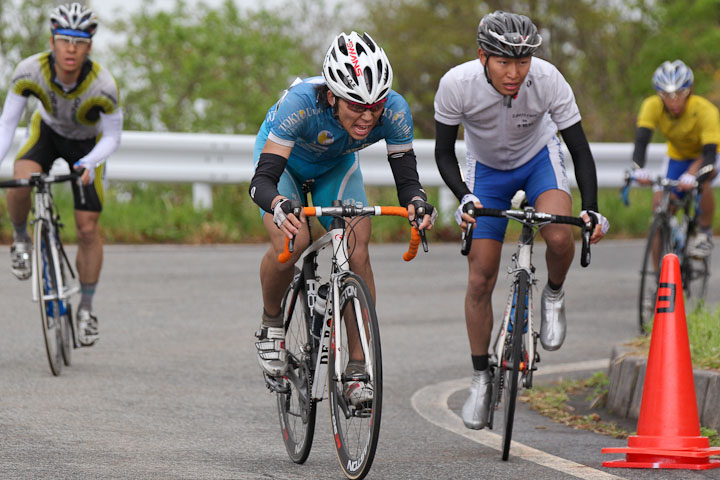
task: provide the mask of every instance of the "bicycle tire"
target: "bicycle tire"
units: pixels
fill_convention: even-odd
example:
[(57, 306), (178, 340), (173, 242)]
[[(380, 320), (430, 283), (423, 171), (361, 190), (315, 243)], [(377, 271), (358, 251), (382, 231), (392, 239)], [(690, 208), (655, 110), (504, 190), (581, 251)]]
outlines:
[[(382, 405), (382, 360), (379, 330), (376, 312), (370, 291), (363, 279), (355, 274), (349, 273), (341, 280), (339, 293), (342, 330), (345, 334), (340, 339), (335, 338), (334, 327), (331, 331), (331, 345), (328, 366), (328, 388), (331, 420), (337, 457), (343, 471), (348, 478), (354, 480), (364, 478), (369, 471), (373, 461), (379, 437)], [(365, 326), (368, 350), (366, 360), (366, 380), (363, 389), (372, 388), (372, 400), (355, 406), (345, 399), (344, 388), (345, 368), (349, 359), (349, 352), (347, 328), (354, 326), (357, 333), (357, 323), (354, 317), (359, 313)], [(335, 371), (336, 341), (340, 345), (338, 350), (342, 356), (340, 360), (341, 371)]]
[[(71, 366), (72, 362), (72, 351), (74, 347), (74, 341), (72, 309), (69, 299), (60, 300), (61, 326), (62, 350), (62, 355), (65, 366)], [(67, 280), (65, 264), (65, 261), (61, 256), (60, 261), (60, 266), (61, 278), (63, 281), (63, 285), (67, 285)]]
[(686, 298), (689, 308), (692, 309), (700, 303), (704, 301), (707, 294), (707, 290), (710, 273), (710, 257), (700, 258), (696, 258), (685, 255), (681, 264), (681, 275)]
[(504, 387), (505, 391), (504, 400), (504, 425), (502, 445), (502, 460), (508, 461), (512, 437), (515, 410), (520, 379), (520, 370), (522, 358), (522, 350), (523, 332), (525, 324), (526, 308), (526, 300), (530, 283), (528, 273), (524, 271), (518, 271), (516, 285), (517, 293), (515, 303), (515, 315), (511, 334), (506, 337), (510, 341), (506, 348), (505, 361), (502, 362), (502, 371), (505, 376)]
[(40, 219), (35, 226), (35, 246), (34, 250), (35, 260), (34, 264), (37, 269), (35, 277), (37, 282), (39, 303), (46, 351), (51, 371), (56, 376), (60, 375), (63, 363), (62, 354), (62, 332), (60, 310), (58, 296), (57, 280), (55, 275), (56, 269), (50, 250), (50, 236), (46, 223)]
[[(664, 255), (670, 252), (672, 247), (670, 240), (670, 229), (666, 214), (660, 214), (655, 217), (649, 230), (640, 273), (640, 286), (638, 298), (638, 316), (640, 333), (647, 334), (654, 317), (655, 306), (657, 294), (657, 287), (660, 270), (660, 263)], [(657, 235), (659, 244), (658, 247), (659, 256), (657, 266), (653, 257), (653, 243)]]
[(288, 369), (281, 382), (287, 388), (287, 392), (277, 392), (277, 399), (279, 418), (284, 443), (289, 456), (294, 463), (303, 464), (308, 457), (313, 443), (316, 415), (316, 402), (312, 397), (312, 377), (314, 342), (310, 333), (307, 302), (303, 286), (302, 276), (296, 276), (296, 282), (291, 283), (284, 296), (282, 303), (286, 333), (285, 344), (288, 357)]

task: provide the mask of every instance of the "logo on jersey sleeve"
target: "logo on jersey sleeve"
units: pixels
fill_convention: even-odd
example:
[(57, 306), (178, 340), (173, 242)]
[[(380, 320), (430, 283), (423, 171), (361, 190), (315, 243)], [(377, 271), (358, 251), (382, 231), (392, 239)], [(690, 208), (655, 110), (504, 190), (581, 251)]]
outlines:
[(322, 145), (329, 145), (333, 143), (335, 139), (334, 140), (334, 136), (331, 131), (325, 130), (323, 130), (318, 133), (317, 139), (318, 143)]

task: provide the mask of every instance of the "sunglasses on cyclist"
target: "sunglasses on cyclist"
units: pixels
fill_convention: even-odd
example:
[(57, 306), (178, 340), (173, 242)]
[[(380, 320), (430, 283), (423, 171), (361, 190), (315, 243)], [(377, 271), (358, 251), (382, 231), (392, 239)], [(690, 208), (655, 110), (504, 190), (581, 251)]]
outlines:
[(684, 88), (673, 92), (669, 92), (659, 91), (658, 94), (661, 98), (669, 100), (674, 100), (677, 98), (684, 98), (688, 97), (690, 93), (690, 89)]
[(89, 45), (92, 39), (88, 38), (71, 36), (65, 35), (57, 34), (53, 36), (55, 43), (63, 46), (72, 45)]
[(355, 113), (363, 113), (367, 110), (373, 113), (377, 113), (383, 109), (388, 99), (386, 98), (378, 102), (371, 104), (362, 104), (353, 102), (343, 99), (343, 100), (347, 105), (350, 110)]
[(529, 36), (523, 36), (517, 32), (508, 32), (504, 34), (500, 34), (492, 30), (488, 30), (489, 34), (504, 44), (514, 47), (527, 47), (534, 48), (539, 47), (542, 43), (542, 37), (539, 35), (537, 35), (537, 43), (528, 43)]

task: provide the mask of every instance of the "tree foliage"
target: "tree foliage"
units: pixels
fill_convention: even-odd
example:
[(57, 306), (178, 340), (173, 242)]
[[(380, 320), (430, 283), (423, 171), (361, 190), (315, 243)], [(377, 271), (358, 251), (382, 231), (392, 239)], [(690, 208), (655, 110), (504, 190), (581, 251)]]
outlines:
[(269, 108), (296, 75), (318, 74), (319, 68), (314, 68), (299, 42), (289, 34), (289, 23), (266, 11), (243, 14), (231, 0), (227, 0), (217, 10), (200, 3), (191, 10), (183, 1), (178, 1), (172, 11), (149, 12), (147, 6), (127, 20), (112, 25), (113, 30), (124, 33), (126, 44), (115, 47), (116, 57), (111, 63), (113, 72), (120, 81), (127, 129), (235, 133), (255, 133)]
[(50, 35), (48, 13), (56, 3), (52, 0), (0, 0), (0, 95), (3, 102), (7, 92), (15, 66), (24, 58), (49, 48), (49, 39)]

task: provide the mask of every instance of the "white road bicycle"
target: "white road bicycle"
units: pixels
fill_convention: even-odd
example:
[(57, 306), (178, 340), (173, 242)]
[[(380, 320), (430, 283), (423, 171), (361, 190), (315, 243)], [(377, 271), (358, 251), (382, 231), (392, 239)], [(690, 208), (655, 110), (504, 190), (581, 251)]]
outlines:
[[(51, 193), (51, 184), (72, 181), (79, 181), (82, 171), (74, 171), (67, 175), (49, 175), (42, 173), (35, 173), (26, 179), (18, 179), (0, 182), (0, 188), (18, 188), (29, 187), (34, 190), (34, 218), (31, 222), (34, 228), (33, 239), (32, 270), (32, 297), (34, 302), (39, 302), (44, 338), (49, 365), (53, 375), (60, 375), (63, 364), (70, 367), (72, 350), (80, 346), (70, 300), (76, 294), (80, 291), (79, 283), (60, 239), (60, 232), (63, 227)], [(81, 195), (81, 203), (84, 203), (83, 189), (79, 188)]]
[[(348, 236), (352, 235), (354, 218), (376, 215), (391, 215), (407, 217), (407, 209), (400, 207), (337, 205), (330, 207), (304, 207), (305, 217), (329, 215), (334, 217), (330, 229), (305, 250), (298, 262), (302, 267), (295, 267), (295, 275), (282, 300), (288, 367), (283, 377), (265, 377), (268, 388), (277, 393), (278, 410), (283, 439), (290, 458), (297, 463), (304, 463), (310, 452), (314, 434), (316, 403), (328, 396), (333, 440), (340, 466), (348, 479), (361, 479), (368, 473), (373, 461), (379, 436), (382, 404), (382, 361), (379, 328), (373, 298), (364, 280), (349, 269)], [(331, 258), (329, 275), (322, 279), (318, 271), (318, 254), (328, 248)], [(349, 384), (371, 393), (360, 403), (351, 403), (346, 395)], [(409, 251), (403, 256), (407, 262), (415, 257), (422, 234), (413, 227)], [(348, 371), (347, 366), (353, 354), (363, 365), (362, 371)], [(290, 258), (292, 247), (290, 243), (279, 259), (284, 262)], [(423, 237), (423, 247), (428, 251)]]
[[(528, 389), (532, 387), (533, 374), (540, 360), (537, 348), (538, 335), (534, 324), (532, 287), (536, 284), (535, 269), (531, 260), (535, 236), (546, 225), (551, 223), (575, 225), (582, 228), (582, 240), (581, 265), (586, 268), (590, 263), (589, 237), (595, 225), (587, 225), (581, 218), (548, 214), (536, 211), (532, 206), (526, 206), (521, 210), (503, 210), (484, 208), (465, 207), (464, 211), (474, 217), (487, 216), (509, 218), (522, 224), (522, 231), (508, 271), (512, 278), (510, 291), (500, 327), (491, 346), (490, 369), (492, 380), (492, 390), (488, 423), (489, 429), (493, 428), (495, 410), (504, 404), (502, 455), (502, 460), (508, 460), (511, 443), (517, 395), (521, 387)], [(461, 251), (462, 255), (468, 255), (472, 245), (473, 224), (468, 224), (467, 230), (463, 237)]]

